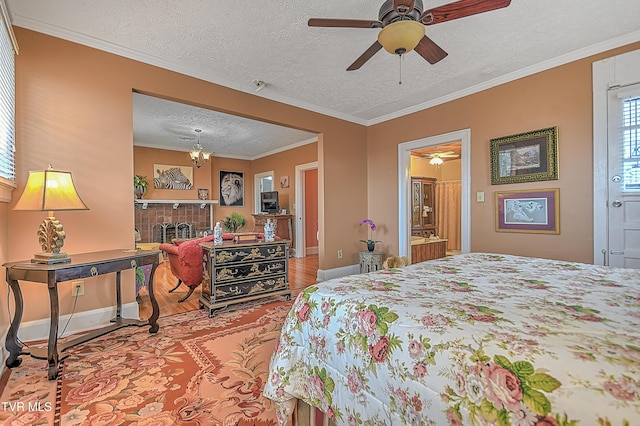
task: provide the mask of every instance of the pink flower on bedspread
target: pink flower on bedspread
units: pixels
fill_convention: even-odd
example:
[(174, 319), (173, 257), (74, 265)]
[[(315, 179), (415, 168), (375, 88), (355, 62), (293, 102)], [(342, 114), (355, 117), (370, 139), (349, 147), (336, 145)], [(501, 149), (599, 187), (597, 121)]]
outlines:
[(533, 426), (558, 426), (558, 424), (555, 419), (549, 416), (537, 416), (537, 418)]
[(423, 347), (422, 343), (415, 339), (410, 342), (409, 343), (408, 348), (409, 354), (411, 358), (417, 358), (421, 356), (422, 355)]
[(372, 336), (374, 335), (378, 320), (376, 313), (372, 311), (367, 309), (360, 312), (359, 315), (359, 329), (362, 334), (366, 336)]
[(482, 375), (486, 398), (493, 403), (494, 407), (498, 409), (505, 408), (510, 411), (516, 411), (520, 406), (520, 402), (523, 396), (520, 379), (514, 373), (494, 363), (491, 363), (482, 369)]
[(413, 371), (416, 376), (420, 378), (424, 378), (426, 376), (427, 372), (427, 367), (424, 363), (421, 362), (417, 363), (413, 366)]
[(619, 400), (626, 401), (634, 401), (637, 396), (638, 391), (635, 387), (634, 383), (630, 380), (626, 378), (622, 377), (619, 381), (610, 380), (606, 381), (603, 385), (604, 389), (615, 398)]
[(309, 319), (310, 315), (310, 309), (311, 311), (310, 305), (307, 301), (306, 304), (305, 302), (297, 313), (298, 318), (301, 322), (305, 322)]
[(374, 345), (369, 347), (369, 351), (371, 355), (374, 362), (380, 363), (385, 361), (389, 353), (390, 348), (388, 336), (382, 336), (378, 342)]

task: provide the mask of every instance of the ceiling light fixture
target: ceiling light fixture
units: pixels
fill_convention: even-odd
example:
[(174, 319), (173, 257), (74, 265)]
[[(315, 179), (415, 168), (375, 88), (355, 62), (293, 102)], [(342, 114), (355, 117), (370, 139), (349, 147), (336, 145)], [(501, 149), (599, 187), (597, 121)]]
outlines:
[(205, 165), (210, 157), (211, 153), (204, 151), (200, 143), (200, 133), (203, 131), (200, 129), (195, 129), (197, 136), (197, 142), (193, 147), (189, 154), (192, 162), (195, 167), (199, 168)]
[(402, 20), (390, 24), (384, 27), (378, 34), (378, 41), (388, 53), (401, 55), (411, 51), (416, 47), (425, 34), (425, 27), (422, 23), (412, 20)]
[(443, 162), (442, 158), (438, 157), (434, 157), (428, 162), (432, 165), (436, 165), (437, 166), (443, 164)]
[(258, 92), (265, 88), (266, 87), (266, 83), (264, 81), (256, 79), (254, 79), (253, 82), (256, 88), (255, 91)]

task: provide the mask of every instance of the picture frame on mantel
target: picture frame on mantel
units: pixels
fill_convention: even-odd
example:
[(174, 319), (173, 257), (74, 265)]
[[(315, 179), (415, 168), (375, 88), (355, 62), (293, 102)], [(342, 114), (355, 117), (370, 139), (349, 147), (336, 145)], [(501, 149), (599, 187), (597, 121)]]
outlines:
[(558, 156), (557, 152), (558, 136), (557, 126), (541, 129), (513, 135), (491, 139), (490, 144), (491, 178), (491, 185), (542, 181), (558, 179)]
[(495, 198), (496, 232), (512, 232), (554, 234), (560, 234), (559, 213), (559, 188), (495, 192)]

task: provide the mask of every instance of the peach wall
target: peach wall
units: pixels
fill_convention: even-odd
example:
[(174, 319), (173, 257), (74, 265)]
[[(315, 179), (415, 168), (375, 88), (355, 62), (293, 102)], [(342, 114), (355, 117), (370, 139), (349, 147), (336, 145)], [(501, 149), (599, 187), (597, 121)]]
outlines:
[[(516, 254), (588, 262), (592, 262), (593, 227), (592, 168), (592, 95), (591, 66), (592, 62), (640, 47), (640, 42), (626, 47), (574, 62), (403, 117), (373, 126), (368, 129), (368, 197), (370, 214), (386, 226), (385, 235), (380, 237), (385, 241), (385, 250), (392, 253), (398, 251), (398, 185), (397, 150), (400, 143), (469, 128), (471, 133), (471, 250)], [(552, 126), (558, 126), (559, 138), (559, 180), (526, 184), (490, 185), (489, 139)], [(496, 191), (540, 188), (560, 188), (560, 221), (561, 233), (557, 235), (502, 233), (495, 232), (493, 196)], [(486, 203), (475, 203), (476, 191), (485, 191)]]
[[(346, 196), (340, 191), (325, 191), (319, 209), (326, 224), (325, 247), (334, 252), (339, 247), (344, 249), (358, 239), (358, 230), (351, 225), (366, 215), (366, 128), (358, 125), (230, 89), (73, 43), (20, 28), (15, 28), (20, 50), (16, 65), (17, 101), (17, 147), (16, 156), (18, 196), (24, 186), (29, 170), (43, 169), (50, 163), (59, 169), (72, 171), (77, 188), (90, 210), (74, 212), (60, 212), (58, 216), (67, 231), (66, 250), (71, 253), (133, 247), (134, 218), (132, 187), (133, 166), (132, 129), (132, 90), (148, 94), (321, 134), (316, 152), (320, 167), (327, 167), (330, 173), (320, 172), (320, 185), (345, 189), (350, 195)], [(9, 245), (5, 260), (12, 261), (30, 258), (38, 249), (35, 232), (44, 215), (36, 212), (17, 212), (9, 210), (7, 214)], [(77, 312), (115, 305), (113, 278), (106, 276), (87, 281), (85, 297), (79, 300)], [(23, 283), (23, 292), (29, 306), (48, 306), (48, 296), (39, 284)], [(319, 254), (320, 268), (329, 269), (354, 263), (353, 259), (330, 257)], [(61, 314), (69, 313), (72, 306), (69, 285), (60, 285)], [(253, 171), (244, 160), (226, 159), (225, 169)], [(47, 309), (27, 309), (23, 321), (48, 317)], [(134, 302), (133, 286), (124, 286), (123, 303)], [(212, 189), (218, 187), (218, 170), (213, 164), (211, 180)], [(133, 283), (133, 274), (125, 273), (122, 280)], [(252, 190), (252, 179), (247, 179), (246, 193)], [(246, 207), (245, 215), (250, 215), (251, 207)], [(326, 213), (340, 211), (339, 216)]]

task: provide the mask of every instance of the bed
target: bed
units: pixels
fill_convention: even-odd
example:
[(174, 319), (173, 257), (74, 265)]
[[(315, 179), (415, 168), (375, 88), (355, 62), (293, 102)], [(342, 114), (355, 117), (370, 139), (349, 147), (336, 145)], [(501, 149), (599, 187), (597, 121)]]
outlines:
[(485, 253), (471, 253), (414, 264), (401, 269), (386, 270), (329, 280), (307, 288), (297, 297), (286, 320), (272, 362), (263, 395), (276, 402), (281, 423), (287, 421), (298, 399), (318, 408), (337, 425), (634, 425), (640, 418), (640, 270), (618, 269), (572, 262)]

